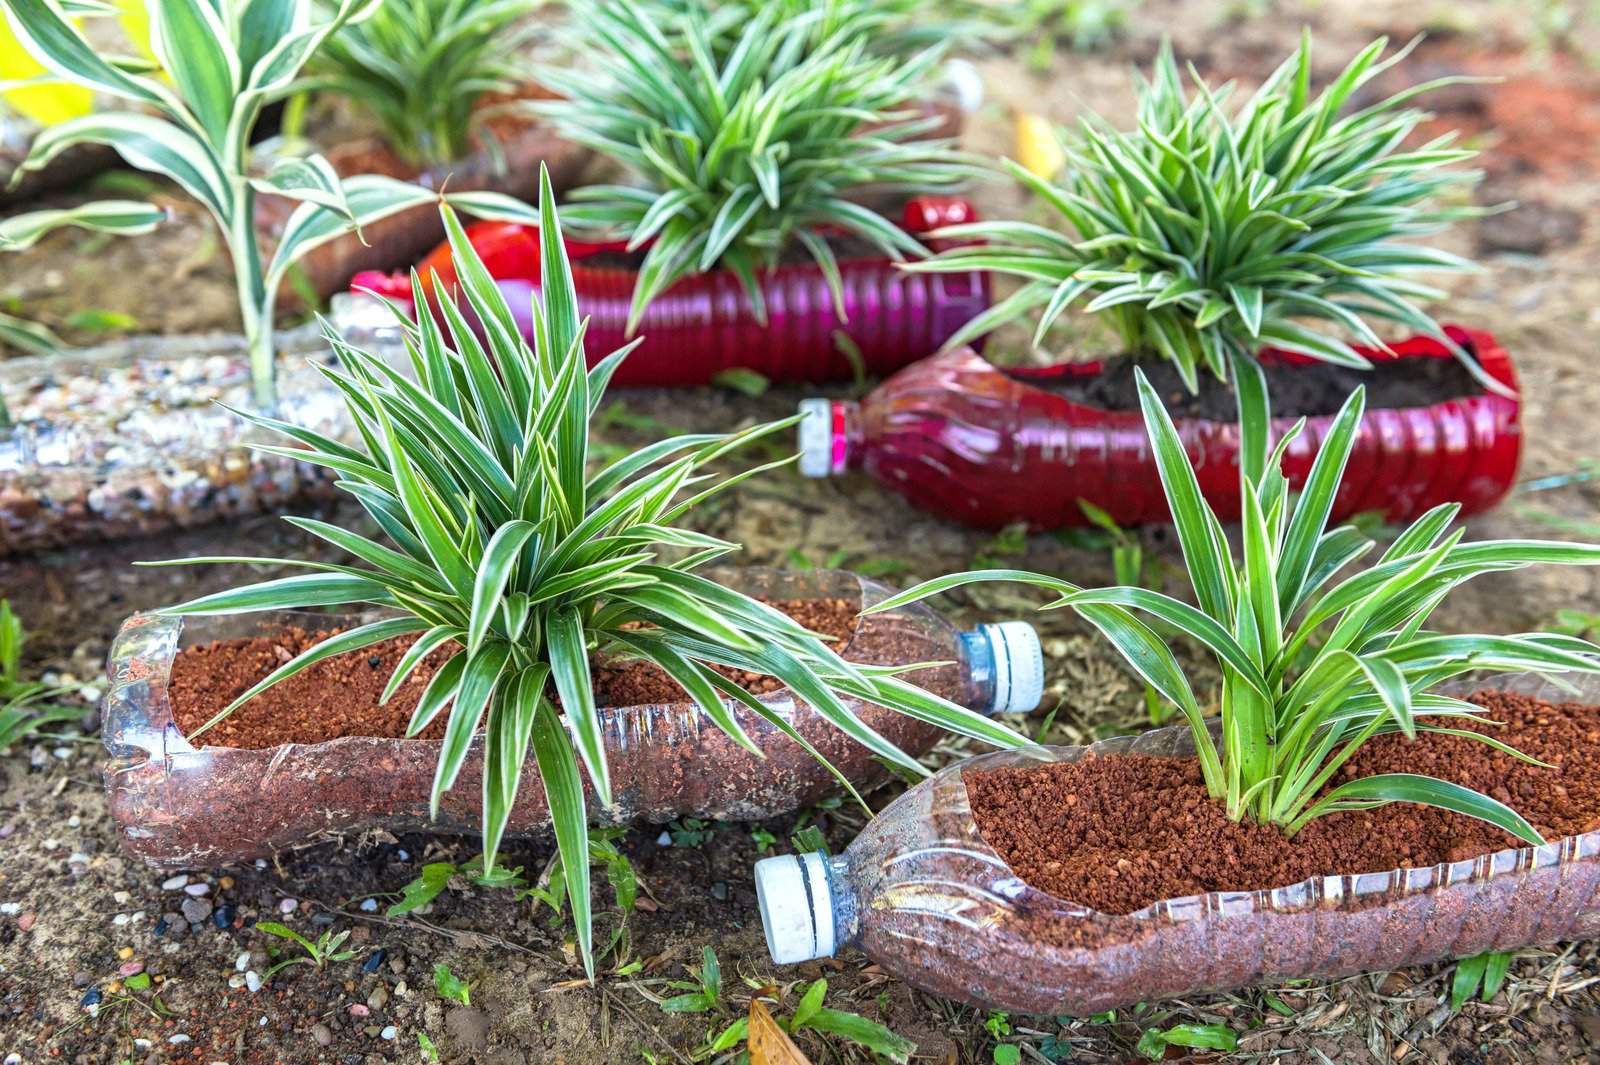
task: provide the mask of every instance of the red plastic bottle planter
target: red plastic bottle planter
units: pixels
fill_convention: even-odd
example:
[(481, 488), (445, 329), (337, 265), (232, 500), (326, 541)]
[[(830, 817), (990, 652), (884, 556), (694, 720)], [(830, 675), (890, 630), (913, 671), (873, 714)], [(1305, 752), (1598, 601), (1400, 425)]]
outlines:
[[(887, 380), (862, 402), (806, 400), (801, 428), (801, 471), (820, 477), (859, 467), (919, 507), (971, 526), (995, 529), (1021, 520), (1038, 529), (1084, 524), (1079, 498), (1100, 506), (1122, 525), (1171, 520), (1140, 412), (1089, 407), (1038, 386), (1033, 382), (1092, 376), (1103, 369), (1096, 363), (1001, 371), (968, 349), (922, 361)], [(1442, 502), (1460, 502), (1466, 514), (1488, 509), (1504, 497), (1515, 479), (1521, 444), (1518, 401), (1486, 392), (1410, 409), (1367, 409), (1334, 508), (1335, 519), (1377, 510), (1393, 523), (1409, 519)], [(1224, 520), (1239, 512), (1238, 431), (1235, 423), (1180, 417), (1175, 421), (1207, 498)], [(1509, 356), (1489, 333), (1449, 327), (1448, 335), (1471, 351), (1492, 378), (1515, 390), (1516, 378)], [(1319, 415), (1289, 448), (1283, 468), (1296, 488), (1303, 482), (1332, 418)], [(1420, 336), (1395, 345), (1392, 353), (1360, 349), (1371, 361), (1453, 357), (1443, 344)], [(1308, 361), (1284, 352), (1266, 352), (1263, 359), (1292, 363)], [(1297, 419), (1274, 418), (1280, 435)]]
[[(681, 280), (652, 301), (635, 333), (645, 339), (618, 369), (612, 383), (627, 386), (689, 386), (705, 384), (725, 370), (748, 367), (777, 382), (822, 382), (852, 378), (856, 370), (834, 334), (841, 333), (857, 346), (867, 374), (887, 374), (936, 351), (958, 328), (989, 307), (990, 285), (985, 272), (949, 275), (904, 273), (885, 257), (842, 258), (839, 263), (847, 321), (839, 321), (823, 271), (811, 263), (781, 266), (760, 278), (768, 322), (758, 321), (735, 274), (721, 269)], [(591, 318), (585, 347), (595, 361), (629, 341), (625, 328), (637, 275), (634, 270), (583, 265), (582, 260), (603, 252), (622, 251), (622, 245), (568, 241), (580, 313)], [(537, 227), (483, 221), (467, 228), (469, 239), (508, 297), (525, 335), (529, 334), (531, 299), (539, 278)], [(902, 225), (908, 232), (920, 233), (977, 217), (970, 204), (960, 199), (924, 196), (906, 204)], [(410, 306), (409, 275), (364, 272), (353, 278), (352, 291), (372, 291)], [(449, 285), (456, 279), (448, 245), (441, 245), (418, 265), (425, 280), (433, 270)]]

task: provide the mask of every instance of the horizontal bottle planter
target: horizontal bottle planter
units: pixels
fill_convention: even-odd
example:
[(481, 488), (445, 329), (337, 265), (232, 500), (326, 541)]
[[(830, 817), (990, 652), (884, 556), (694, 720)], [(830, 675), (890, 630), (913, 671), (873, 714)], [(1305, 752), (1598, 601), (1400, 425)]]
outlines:
[[(962, 772), (1124, 754), (1189, 757), (1194, 751), (1187, 729), (1165, 729), (1093, 745), (991, 753), (950, 766), (908, 791), (876, 817), (842, 856), (784, 856), (758, 862), (756, 873), (769, 947), (779, 963), (829, 955), (842, 946), (857, 946), (886, 971), (920, 989), (985, 1008), (1031, 1014), (1084, 1016), (1133, 1003), (1235, 988), (1259, 981), (1335, 977), (1600, 935), (1600, 831), (1430, 867), (1315, 878), (1271, 890), (1213, 893), (1165, 900), (1124, 916), (1104, 914), (1033, 888), (1020, 879), (982, 837), (973, 819)], [(1560, 701), (1600, 701), (1600, 682), (1577, 677), (1578, 697), (1531, 675), (1495, 680), (1493, 688)]]
[[(323, 836), (378, 827), (394, 831), (477, 832), (480, 816), (483, 737), (476, 738), (457, 784), (443, 799), (437, 821), (429, 818), (429, 798), (440, 741), (362, 737), (258, 749), (191, 746), (176, 726), (167, 683), (180, 648), (221, 638), (260, 635), (291, 623), (328, 625), (330, 616), (296, 614), (189, 620), (138, 614), (126, 622), (112, 647), (102, 717), (107, 791), (125, 851), (153, 864), (186, 869), (258, 857)], [(728, 708), (767, 757), (758, 759), (711, 724), (691, 702), (617, 707), (600, 710), (616, 805), (589, 809), (599, 823), (664, 822), (681, 816), (760, 820), (786, 813), (837, 788), (837, 780), (799, 745), (740, 703), (729, 701)], [(961, 635), (931, 609), (918, 606), (860, 619), (840, 653), (862, 663), (949, 662), (914, 675), (917, 683), (965, 705), (986, 710), (1032, 710), (1042, 693), (1042, 662), (1031, 627), (1013, 622)], [(726, 583), (773, 599), (841, 598), (864, 609), (890, 593), (881, 585), (845, 572), (794, 572), (754, 569), (727, 572)], [(882, 779), (882, 764), (801, 701), (784, 691), (759, 697), (853, 781), (863, 785)], [(853, 703), (858, 718), (910, 753), (926, 751), (941, 734), (937, 728), (876, 706)], [(549, 823), (545, 795), (530, 759), (509, 822), (511, 836), (542, 832)]]
[[(801, 428), (803, 472), (820, 477), (859, 467), (921, 508), (974, 527), (997, 528), (1020, 521), (1043, 529), (1085, 524), (1079, 498), (1099, 506), (1123, 525), (1168, 521), (1170, 517), (1139, 410), (1112, 411), (1080, 403), (1040, 386), (1065, 379), (1087, 379), (1103, 370), (1098, 363), (1000, 371), (969, 350), (957, 350), (906, 368), (858, 404), (813, 399), (803, 406), (810, 416)], [(1367, 408), (1334, 508), (1335, 520), (1375, 510), (1394, 523), (1407, 520), (1442, 502), (1460, 502), (1467, 515), (1488, 509), (1503, 498), (1515, 480), (1522, 440), (1519, 401), (1486, 392), (1417, 407), (1394, 409)], [(1233, 422), (1181, 416), (1174, 419), (1206, 497), (1226, 521), (1239, 512), (1238, 429)], [(1448, 335), (1471, 351), (1489, 376), (1514, 391), (1517, 379), (1509, 356), (1489, 333), (1450, 327)], [(1317, 415), (1288, 450), (1283, 468), (1297, 488), (1308, 471), (1333, 417)], [(1393, 345), (1393, 352), (1357, 349), (1374, 362), (1454, 357), (1443, 344), (1420, 336)], [(1263, 360), (1293, 363), (1307, 359), (1268, 351)], [(1297, 419), (1278, 416), (1273, 429), (1284, 433)]]
[[(0, 433), (0, 557), (71, 544), (149, 534), (277, 509), (300, 497), (332, 494), (332, 476), (310, 464), (258, 454), (245, 445), (266, 438), (217, 402), (248, 408), (253, 405), (246, 343), (237, 335), (133, 338), (97, 349), (6, 361), (0, 368), (0, 387), (17, 426)], [(351, 432), (341, 395), (307, 364), (309, 358), (332, 362), (331, 351), (314, 326), (277, 335), (281, 418), (341, 438)]]
[[(540, 165), (548, 166), (553, 188), (559, 193), (574, 184), (593, 153), (558, 136), (550, 126), (527, 117), (511, 116), (491, 120), (494, 148), (481, 148), (452, 163), (420, 169), (401, 160), (383, 142), (367, 141), (335, 147), (326, 156), (341, 178), (376, 173), (439, 190), (447, 184), (451, 192), (493, 191), (531, 202), (537, 199)], [(360, 270), (390, 269), (413, 261), (443, 240), (444, 230), (437, 206), (429, 203), (364, 226), (360, 236), (352, 233), (314, 249), (297, 264), (312, 289), (322, 298), (343, 290)], [(264, 196), (257, 201), (256, 225), (268, 243), (273, 244), (298, 203), (280, 197)], [(518, 94), (517, 99), (549, 98), (542, 90), (529, 85)], [(279, 296), (282, 310), (289, 307), (297, 296), (286, 288)], [(506, 98), (497, 96), (489, 104), (502, 107)]]
[[(724, 371), (746, 367), (779, 382), (848, 380), (858, 372), (887, 374), (934, 352), (963, 325), (989, 307), (990, 285), (987, 273), (908, 274), (885, 257), (841, 257), (839, 263), (846, 321), (839, 321), (824, 273), (811, 262), (783, 265), (758, 277), (766, 305), (767, 322), (758, 320), (736, 275), (721, 268), (680, 280), (650, 303), (635, 333), (644, 340), (617, 370), (612, 382), (625, 386), (691, 386), (707, 384)], [(580, 314), (591, 317), (585, 345), (592, 363), (627, 343), (626, 322), (637, 275), (634, 270), (585, 264), (584, 259), (618, 251), (616, 244), (568, 243)], [(483, 222), (467, 228), (472, 243), (508, 297), (526, 336), (531, 328), (531, 300), (539, 278), (537, 228), (513, 224)], [(911, 200), (904, 208), (903, 228), (916, 234), (975, 217), (968, 202), (939, 196)], [(353, 297), (373, 291), (410, 307), (409, 275), (364, 273), (352, 280)], [(449, 286), (456, 282), (448, 247), (440, 247), (418, 266), (424, 279), (435, 273)], [(357, 300), (344, 306), (341, 313), (364, 317), (373, 313)], [(860, 367), (835, 336), (841, 333), (860, 352)]]

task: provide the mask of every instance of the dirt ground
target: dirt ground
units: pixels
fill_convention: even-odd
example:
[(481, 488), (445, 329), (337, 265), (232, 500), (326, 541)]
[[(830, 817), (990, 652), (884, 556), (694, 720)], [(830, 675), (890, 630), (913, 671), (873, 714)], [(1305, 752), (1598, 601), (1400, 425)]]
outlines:
[[(628, 947), (589, 988), (550, 910), (456, 878), (427, 911), (390, 919), (360, 906), (367, 895), (387, 904), (430, 861), (463, 864), (477, 852), (471, 839), (372, 836), (306, 847), (260, 865), (189, 872), (215, 910), (192, 931), (185, 920), (162, 921), (191, 897), (160, 873), (120, 857), (100, 780), (101, 749), (92, 737), (19, 747), (0, 760), (0, 1055), (7, 1062), (417, 1062), (430, 1044), (444, 1061), (508, 1065), (690, 1062), (707, 1037), (745, 1010), (752, 989), (776, 983), (792, 1009), (794, 981), (828, 977), (829, 1005), (877, 1020), (918, 1045), (915, 1061), (977, 1063), (1006, 1060), (996, 1042), (1016, 1045), (1023, 1061), (1129, 1062), (1141, 1032), (1178, 1023), (1224, 1023), (1240, 1037), (1236, 1060), (1297, 1062), (1560, 1063), (1600, 1060), (1600, 950), (1594, 942), (1520, 953), (1499, 996), (1450, 1013), (1451, 965), (1138, 1007), (1095, 1019), (993, 1016), (923, 995), (882, 975), (859, 954), (783, 971), (768, 962), (749, 872), (765, 833), (784, 851), (793, 830), (815, 824), (839, 850), (861, 825), (860, 814), (830, 805), (765, 825), (719, 824), (664, 842), (660, 827), (640, 827), (621, 841), (651, 900), (628, 921)], [(979, 59), (991, 98), (969, 127), (968, 146), (990, 155), (1010, 151), (1013, 106), (1067, 121), (1086, 106), (1126, 119), (1132, 100), (1127, 68), (1150, 59), (1163, 32), (1211, 78), (1259, 79), (1310, 23), (1327, 73), (1377, 33), (1432, 35), (1404, 71), (1411, 81), (1459, 71), (1505, 75), (1502, 85), (1448, 89), (1435, 106), (1485, 151), (1484, 203), (1516, 199), (1516, 211), (1464, 227), (1446, 242), (1483, 263), (1483, 273), (1455, 280), (1445, 318), (1494, 330), (1518, 359), (1526, 408), (1525, 489), (1468, 535), (1600, 536), (1600, 487), (1566, 478), (1596, 459), (1593, 331), (1600, 323), (1595, 199), (1600, 175), (1600, 76), (1533, 27), (1526, 5), (1486, 0), (1226, 4), (1148, 0), (1124, 40), (1100, 55), (1060, 52), (1043, 76), (1005, 54)], [(857, 566), (901, 584), (971, 564), (981, 554), (1090, 583), (1110, 579), (1108, 555), (1065, 538), (977, 535), (914, 511), (863, 478), (809, 483), (788, 472), (752, 483), (699, 524), (744, 545), (748, 564)], [(279, 521), (268, 517), (160, 538), (0, 562), (0, 587), (33, 633), (26, 668), (94, 691), (112, 633), (125, 615), (230, 583), (230, 571), (132, 569), (134, 559), (210, 554), (311, 554), (322, 549)], [(193, 331), (230, 327), (231, 287), (222, 250), (197, 209), (186, 204), (178, 223), (137, 242), (59, 235), (28, 255), (0, 260), (0, 296), (86, 343), (113, 329)], [(1046, 636), (1051, 742), (1076, 742), (1142, 725), (1142, 691), (1079, 625), (1058, 612), (1032, 618)], [(1437, 617), (1442, 628), (1517, 631), (1551, 623), (1562, 609), (1600, 612), (1600, 573), (1561, 570), (1491, 577), (1457, 595)], [(608, 440), (636, 444), (670, 429), (718, 429), (788, 413), (804, 392), (790, 388), (753, 399), (727, 392), (617, 394), (606, 414)], [(354, 960), (283, 970), (260, 992), (241, 985), (236, 960), (269, 945), (253, 918), (282, 920), (301, 931), (350, 930)], [(718, 954), (726, 985), (720, 1013), (678, 1014), (656, 1005), (709, 944)], [(1013, 590), (987, 589), (947, 601), (962, 623), (1027, 615), (1033, 600)], [(871, 1060), (844, 1042), (809, 1034), (799, 1040), (816, 1063)], [(441, 999), (432, 974), (441, 963), (472, 986), (470, 1007)], [(547, 844), (517, 842), (506, 859), (535, 877), (551, 856)], [(1021, 211), (1019, 193), (998, 182), (975, 193), (986, 212)], [(1161, 529), (1140, 534), (1176, 582), (1179, 563)], [(122, 986), (137, 962), (155, 980), (147, 990)], [(952, 744), (931, 756), (939, 763), (961, 753)]]

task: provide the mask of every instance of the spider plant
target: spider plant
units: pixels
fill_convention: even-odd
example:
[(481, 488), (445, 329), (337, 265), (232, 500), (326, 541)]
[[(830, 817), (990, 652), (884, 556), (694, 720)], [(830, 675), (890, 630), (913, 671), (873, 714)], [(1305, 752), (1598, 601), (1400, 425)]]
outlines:
[[(590, 676), (591, 652), (652, 661), (676, 682), (714, 725), (754, 751), (732, 710), (742, 705), (803, 745), (785, 719), (716, 671), (723, 666), (776, 677), (852, 738), (892, 763), (920, 773), (917, 763), (858, 720), (845, 699), (863, 699), (995, 744), (1025, 743), (1017, 733), (915, 687), (889, 668), (853, 665), (785, 615), (695, 572), (739, 546), (681, 526), (695, 506), (783, 459), (718, 481), (706, 465), (793, 424), (793, 418), (731, 433), (674, 436), (589, 471), (590, 421), (626, 348), (585, 369), (584, 333), (547, 173), (541, 173), (542, 286), (531, 347), (520, 336), (510, 309), (448, 207), (442, 209), (467, 304), (462, 308), (436, 279), (435, 292), (450, 335), (427, 314), (414, 323), (396, 310), (406, 334), (414, 378), (328, 334), (341, 367), (320, 369), (343, 393), (363, 443), (355, 448), (262, 415), (245, 416), (291, 443), (260, 449), (329, 467), (382, 531), (388, 544), (309, 517), (287, 521), (352, 553), (364, 566), (282, 560), (312, 572), (209, 595), (165, 610), (172, 615), (199, 615), (357, 604), (387, 608), (395, 614), (330, 637), (275, 670), (222, 713), (315, 663), (395, 637), (415, 637), (384, 693), (390, 696), (432, 651), (450, 649), (449, 661), (433, 675), (409, 724), (413, 737), (448, 709), (448, 722), (433, 784), (433, 805), (457, 780), (475, 735), (486, 732), (482, 804), (485, 868), (492, 868), (530, 749), (547, 796), (586, 968), (592, 973), (586, 810), (580, 762), (602, 807), (613, 799)], [(255, 565), (264, 559), (178, 559), (175, 564), (226, 561)], [(487, 343), (477, 341), (468, 320), (483, 322)], [(423, 306), (423, 281), (412, 275), (417, 306)]]
[[(1443, 634), (1426, 630), (1427, 619), (1453, 589), (1481, 574), (1517, 570), (1535, 563), (1600, 564), (1600, 546), (1535, 540), (1463, 541), (1463, 530), (1450, 530), (1459, 505), (1441, 504), (1404, 529), (1373, 566), (1334, 578), (1375, 545), (1353, 525), (1327, 529), (1328, 517), (1354, 443), (1364, 403), (1363, 389), (1353, 393), (1333, 420), (1298, 498), (1280, 469), (1287, 447), (1306, 425), (1304, 418), (1272, 446), (1265, 376), (1251, 357), (1235, 352), (1232, 367), (1241, 410), (1242, 551), (1235, 559), (1215, 512), (1206, 503), (1176, 429), (1142, 370), (1136, 371), (1141, 407), (1198, 605), (1140, 587), (1083, 588), (1058, 578), (1013, 570), (977, 571), (930, 580), (873, 608), (888, 610), (967, 583), (1005, 579), (1039, 586), (1058, 596), (1046, 608), (1070, 607), (1107, 637), (1137, 673), (1181, 712), (1191, 731), (1206, 786), (1231, 817), (1275, 825), (1291, 836), (1316, 816), (1399, 801), (1422, 803), (1483, 819), (1530, 843), (1543, 842), (1526, 820), (1498, 801), (1455, 784), (1418, 774), (1391, 773), (1336, 782), (1336, 776), (1363, 744), (1379, 734), (1433, 732), (1464, 736), (1516, 755), (1493, 736), (1454, 727), (1485, 712), (1474, 704), (1433, 690), (1444, 680), (1473, 671), (1600, 672), (1600, 646), (1569, 636), (1533, 632), (1507, 636)], [(1214, 656), (1222, 674), (1219, 744), (1173, 651), (1140, 614), (1174, 630)]]
[(1141, 80), (1136, 131), (1120, 132), (1091, 116), (1074, 143), (1062, 145), (1069, 161), (1059, 186), (1007, 160), (1004, 167), (1059, 215), (1071, 235), (1043, 225), (997, 220), (948, 228), (937, 235), (987, 241), (981, 246), (957, 247), (909, 269), (951, 272), (985, 268), (1020, 279), (1020, 289), (957, 332), (951, 347), (1038, 310), (1035, 346), (1068, 307), (1086, 299), (1089, 312), (1104, 312), (1132, 357), (1170, 359), (1191, 392), (1198, 389), (1201, 368), (1225, 380), (1232, 354), (1273, 346), (1346, 367), (1370, 365), (1337, 330), (1379, 349), (1385, 347), (1368, 322), (1381, 318), (1438, 339), (1458, 354), (1489, 389), (1501, 390), (1417, 303), (1443, 294), (1413, 278), (1417, 271), (1471, 269), (1469, 260), (1403, 239), (1438, 231), (1455, 220), (1482, 213), (1468, 204), (1440, 205), (1441, 197), (1475, 183), (1478, 173), (1449, 167), (1473, 157), (1447, 133), (1415, 148), (1407, 140), (1428, 116), (1405, 103), (1452, 78), (1422, 84), (1344, 114), (1355, 93), (1405, 57), (1411, 45), (1382, 61), (1386, 39), (1369, 44), (1320, 94), (1313, 94), (1310, 35), (1249, 99), (1230, 111), (1231, 85), (1213, 91), (1191, 67), (1194, 95), (1187, 94), (1170, 46), (1163, 47), (1150, 80)]
[(530, 38), (525, 17), (543, 4), (541, 0), (386, 0), (371, 18), (348, 25), (327, 39), (311, 63), (306, 88), (334, 92), (351, 99), (372, 114), (381, 125), (386, 142), (407, 161), (418, 166), (444, 164), (467, 156), (476, 127), (473, 108), (486, 91), (511, 92), (521, 83), (514, 57)]
[(681, 16), (625, 0), (613, 0), (585, 16), (579, 48), (596, 59), (596, 70), (551, 70), (542, 78), (568, 98), (537, 105), (569, 137), (631, 167), (637, 184), (588, 186), (573, 193), (566, 219), (578, 229), (627, 236), (630, 249), (646, 249), (633, 295), (629, 328), (635, 327), (649, 302), (680, 278), (720, 266), (737, 274), (759, 319), (766, 320), (756, 277), (798, 243), (827, 276), (838, 316), (844, 318), (837, 257), (822, 233), (829, 229), (861, 239), (892, 259), (923, 255), (923, 246), (882, 215), (851, 198), (870, 188), (880, 194), (954, 187), (970, 169), (944, 142), (924, 137), (931, 124), (908, 111), (936, 54), (929, 50), (907, 60), (871, 55), (865, 38), (847, 23), (818, 41), (812, 23), (827, 11), (783, 19), (780, 7), (764, 8), (742, 25), (735, 45), (719, 60), (713, 27), (698, 9)]
[[(297, 258), (351, 230), (438, 197), (436, 192), (374, 175), (342, 180), (321, 156), (280, 160), (267, 175), (252, 176), (247, 163), (252, 132), (263, 108), (289, 91), (302, 66), (333, 32), (371, 15), (383, 0), (341, 0), (322, 16), (314, 15), (311, 0), (150, 0), (151, 43), (162, 70), (151, 74), (147, 61), (99, 54), (69, 18), (59, 0), (7, 0), (3, 8), (17, 37), (55, 81), (78, 85), (127, 103), (129, 110), (99, 112), (65, 120), (40, 132), (13, 180), (43, 166), (65, 149), (84, 142), (110, 145), (133, 167), (167, 176), (207, 208), (221, 230), (233, 262), (244, 334), (249, 346), (256, 405), (269, 410), (276, 402), (272, 320), (277, 288)], [(258, 191), (299, 201), (269, 261), (264, 254), (253, 222)], [(520, 202), (484, 192), (445, 197), (477, 214), (528, 222), (532, 213)]]

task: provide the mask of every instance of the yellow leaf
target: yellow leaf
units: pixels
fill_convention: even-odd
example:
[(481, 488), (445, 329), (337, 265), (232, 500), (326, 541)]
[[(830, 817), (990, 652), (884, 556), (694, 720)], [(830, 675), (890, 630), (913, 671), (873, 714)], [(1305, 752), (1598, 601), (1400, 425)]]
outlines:
[(1017, 111), (1015, 115), (1015, 156), (1018, 163), (1028, 171), (1044, 179), (1051, 179), (1065, 166), (1065, 157), (1053, 125), (1046, 117), (1032, 112)]
[[(50, 126), (72, 118), (90, 114), (93, 106), (93, 93), (88, 88), (69, 84), (45, 84), (8, 90), (0, 94), (4, 105), (40, 126)], [(12, 30), (8, 21), (0, 16), (0, 82), (29, 80), (48, 73), (47, 69), (35, 60)]]
[(748, 1022), (748, 1049), (751, 1065), (811, 1065), (810, 1061), (779, 1026), (769, 1010), (758, 997), (751, 1000)]

